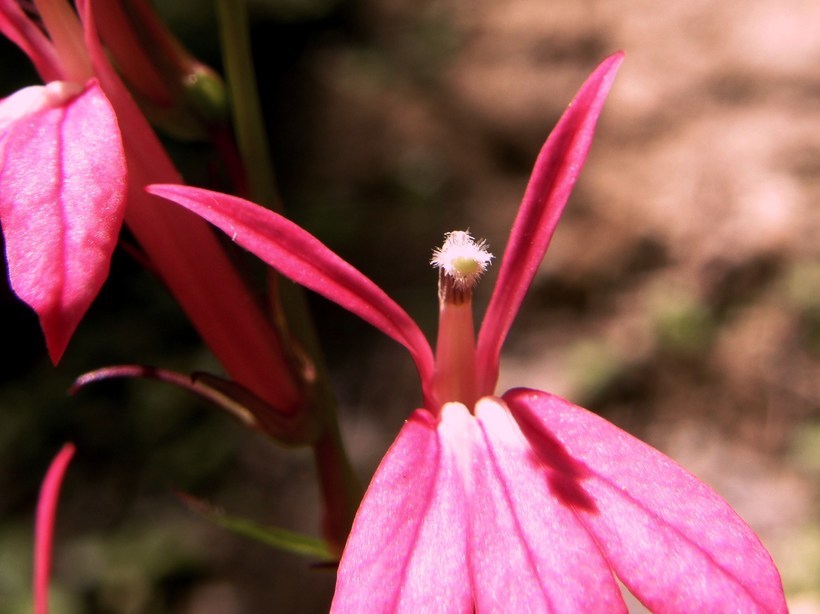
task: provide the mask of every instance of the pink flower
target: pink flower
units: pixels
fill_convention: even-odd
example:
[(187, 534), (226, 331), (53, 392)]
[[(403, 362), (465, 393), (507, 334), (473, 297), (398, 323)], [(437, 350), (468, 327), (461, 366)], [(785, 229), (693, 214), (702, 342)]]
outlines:
[(588, 151), (596, 122), (623, 55), (617, 54), (604, 61), (583, 86), (542, 149), (505, 250), (496, 286), (475, 343), (471, 311), (471, 275), (477, 275), (490, 258), (468, 251), (449, 252), (454, 242), (460, 251), (471, 241), (458, 232), (434, 259), (440, 268), (441, 311), (436, 357), (415, 322), (379, 288), (303, 230), (280, 216), (237, 198), (180, 186), (153, 186), (148, 189), (198, 213), (283, 274), (347, 308), (404, 345), (412, 354), (421, 378), (425, 406), (412, 414), (377, 470), (359, 510), (340, 563), (333, 612), (625, 611), (616, 577), (650, 609), (669, 612), (786, 611), (781, 581), (770, 557), (754, 533), (714, 491), (665, 456), (601, 418), (550, 393), (520, 388), (495, 396), (500, 349), (541, 260)]
[[(147, 261), (173, 294), (203, 338), (234, 380), (283, 414), (292, 415), (304, 408), (305, 400), (278, 335), (207, 224), (194, 215), (146, 193), (143, 186), (156, 182), (181, 182), (181, 178), (107, 58), (97, 34), (92, 7), (98, 0), (77, 0), (78, 15), (66, 0), (35, 0), (43, 28), (22, 11), (16, 0), (0, 0), (0, 32), (26, 52), (47, 85), (27, 88), (0, 101), (0, 212), (13, 291), (38, 313), (53, 363), (58, 362), (77, 326), (105, 280), (123, 219), (139, 242)], [(108, 38), (126, 37), (131, 33), (107, 32)], [(109, 13), (115, 0), (105, 0), (102, 6)]]

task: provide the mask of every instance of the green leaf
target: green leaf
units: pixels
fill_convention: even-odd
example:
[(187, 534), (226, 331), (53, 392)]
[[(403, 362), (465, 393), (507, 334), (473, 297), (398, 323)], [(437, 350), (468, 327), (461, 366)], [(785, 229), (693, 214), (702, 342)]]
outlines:
[(275, 527), (268, 526), (246, 519), (228, 515), (221, 509), (207, 502), (195, 498), (185, 493), (176, 494), (191, 510), (213, 523), (232, 532), (284, 551), (300, 555), (320, 559), (325, 562), (335, 561), (335, 557), (324, 540)]

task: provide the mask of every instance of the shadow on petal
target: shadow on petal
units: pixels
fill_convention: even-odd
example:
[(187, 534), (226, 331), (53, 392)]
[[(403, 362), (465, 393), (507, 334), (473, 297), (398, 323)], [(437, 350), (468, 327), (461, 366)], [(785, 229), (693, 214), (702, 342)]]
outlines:
[(571, 477), (561, 473), (552, 471), (548, 477), (548, 483), (551, 490), (562, 502), (573, 507), (578, 508), (590, 513), (597, 513), (598, 509), (594, 501), (584, 489), (579, 479)]
[[(585, 474), (576, 476), (574, 483), (584, 480), (584, 490), (598, 505), (598, 512), (590, 515), (577, 508), (576, 514), (625, 586), (651, 611), (678, 612), (787, 612), (781, 579), (770, 555), (753, 531), (714, 490), (661, 453), (593, 413), (548, 393), (522, 388), (508, 391), (502, 397), (532, 442), (533, 434), (553, 433), (563, 444), (565, 453), (583, 465)], [(554, 461), (562, 456), (553, 450), (547, 458)]]
[(534, 462), (547, 469), (547, 479), (549, 487), (555, 496), (567, 505), (591, 513), (597, 513), (598, 509), (596, 503), (583, 487), (582, 481), (591, 476), (593, 472), (582, 462), (572, 457), (562, 442), (549, 431), (544, 429), (542, 424), (534, 420), (531, 414), (518, 411), (511, 407), (511, 413), (531, 446)]

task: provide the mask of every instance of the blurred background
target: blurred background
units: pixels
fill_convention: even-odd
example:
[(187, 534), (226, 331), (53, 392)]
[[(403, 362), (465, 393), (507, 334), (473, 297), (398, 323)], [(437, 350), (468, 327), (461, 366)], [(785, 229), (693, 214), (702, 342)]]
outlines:
[[(468, 228), (500, 255), (538, 149), (576, 90), (602, 58), (619, 48), (627, 51), (582, 177), (504, 351), (500, 388), (525, 385), (553, 391), (602, 415), (668, 454), (716, 488), (757, 531), (780, 567), (793, 612), (820, 612), (820, 36), (820, 4), (812, 0), (661, 3), (648, 1), (258, 0), (251, 2), (254, 52), (282, 195), (293, 217), (389, 291), (432, 336), (437, 312), (434, 273), (426, 264), (445, 231)], [(182, 490), (258, 521), (318, 535), (319, 513), (310, 453), (279, 449), (184, 393), (152, 382), (110, 382), (67, 398), (65, 391), (76, 376), (98, 366), (132, 361), (186, 371), (219, 369), (161, 286), (120, 250), (108, 282), (57, 368), (50, 366), (35, 316), (3, 286), (0, 298), (0, 614), (30, 611), (31, 528), (37, 488), (50, 459), (67, 439), (79, 446), (62, 495), (57, 531), (53, 605), (55, 613), (191, 613), (320, 612), (326, 610), (335, 578), (306, 560), (230, 535), (189, 512), (173, 494)], [(364, 483), (420, 397), (414, 368), (402, 349), (333, 305), (311, 299), (341, 405), (345, 439)], [(220, 63), (213, 9), (209, 0), (164, 0), (155, 4), (197, 56), (218, 69)], [(0, 96), (37, 81), (22, 54), (0, 40)], [(192, 182), (200, 182), (213, 153), (202, 144), (169, 142), (171, 151)], [(492, 289), (492, 273), (478, 289), (478, 316)]]

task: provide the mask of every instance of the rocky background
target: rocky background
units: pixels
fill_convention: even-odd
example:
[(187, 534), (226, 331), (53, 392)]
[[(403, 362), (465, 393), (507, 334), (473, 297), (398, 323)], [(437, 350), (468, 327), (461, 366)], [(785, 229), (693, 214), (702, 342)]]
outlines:
[[(820, 612), (820, 36), (820, 4), (811, 0), (734, 0), (725, 2), (559, 1), (270, 0), (253, 2), (254, 47), (283, 195), (291, 215), (382, 285), (433, 334), (435, 327), (435, 276), (426, 261), (446, 230), (469, 228), (499, 255), (541, 142), (586, 76), (610, 52), (628, 52), (601, 121), (595, 145), (538, 277), (504, 351), (501, 388), (524, 385), (550, 390), (592, 409), (662, 450), (714, 486), (759, 533), (780, 567), (793, 612)], [(325, 610), (333, 582), (332, 573), (212, 527), (180, 506), (171, 490), (189, 491), (256, 520), (316, 533), (318, 518), (310, 455), (277, 449), (178, 392), (143, 382), (107, 385), (68, 400), (61, 395), (74, 376), (99, 365), (128, 360), (190, 370), (216, 367), (154, 281), (122, 254), (116, 259), (112, 279), (58, 370), (46, 363), (36, 321), (6, 293), (1, 306), (13, 338), (3, 353), (0, 430), (0, 613), (26, 611), (31, 512), (39, 478), (54, 450), (70, 437), (81, 449), (67, 482), (58, 535), (54, 593), (61, 612), (179, 612), (195, 614)], [(313, 302), (343, 408), (345, 437), (365, 482), (419, 396), (413, 367), (397, 346), (322, 300)], [(218, 65), (209, 3), (192, 1), (159, 3), (172, 25), (204, 59)], [(172, 145), (183, 166), (191, 168), (206, 155), (197, 145)], [(479, 304), (492, 290), (492, 274), (479, 287)], [(20, 56), (3, 46), (3, 66)]]

